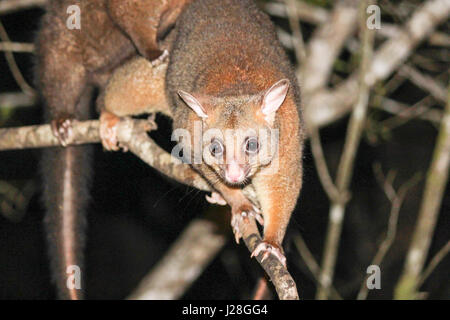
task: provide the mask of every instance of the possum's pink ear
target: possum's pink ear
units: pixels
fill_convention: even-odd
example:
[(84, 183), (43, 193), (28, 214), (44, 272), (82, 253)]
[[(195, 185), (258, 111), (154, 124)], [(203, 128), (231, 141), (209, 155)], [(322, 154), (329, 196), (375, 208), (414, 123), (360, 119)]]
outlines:
[(289, 87), (290, 83), (288, 79), (282, 79), (277, 82), (270, 87), (266, 92), (263, 99), (261, 109), (262, 113), (268, 118), (271, 119), (274, 117), (275, 113), (285, 100)]
[(180, 90), (178, 90), (178, 94), (181, 98), (198, 116), (202, 118), (207, 118), (208, 116), (204, 108), (201, 104), (195, 97), (188, 93), (184, 91)]

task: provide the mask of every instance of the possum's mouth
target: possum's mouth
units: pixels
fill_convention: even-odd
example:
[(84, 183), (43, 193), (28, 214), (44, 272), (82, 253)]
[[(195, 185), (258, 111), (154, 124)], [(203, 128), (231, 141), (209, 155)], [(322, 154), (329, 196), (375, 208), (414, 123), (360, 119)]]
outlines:
[(238, 169), (232, 170), (227, 166), (226, 166), (222, 168), (221, 167), (221, 172), (220, 174), (222, 178), (228, 185), (236, 187), (237, 186), (242, 186), (248, 183), (250, 179), (251, 167), (249, 166), (242, 167)]

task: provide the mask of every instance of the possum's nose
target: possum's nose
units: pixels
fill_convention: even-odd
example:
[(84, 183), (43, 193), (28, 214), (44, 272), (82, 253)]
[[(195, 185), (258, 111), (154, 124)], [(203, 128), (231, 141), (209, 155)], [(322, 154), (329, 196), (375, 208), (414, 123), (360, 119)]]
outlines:
[(243, 168), (234, 160), (232, 160), (226, 167), (225, 173), (225, 177), (228, 182), (233, 183), (239, 183), (244, 181), (245, 177), (245, 172)]

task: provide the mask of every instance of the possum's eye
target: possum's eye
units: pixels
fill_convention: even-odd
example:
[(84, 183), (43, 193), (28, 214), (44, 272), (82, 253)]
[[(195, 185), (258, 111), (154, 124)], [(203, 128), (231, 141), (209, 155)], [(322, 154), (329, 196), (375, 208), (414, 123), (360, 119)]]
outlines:
[(218, 140), (217, 139), (213, 139), (210, 144), (209, 149), (211, 153), (214, 157), (218, 157), (222, 155), (224, 151), (224, 148), (222, 143)]
[(257, 138), (255, 137), (249, 137), (245, 140), (244, 149), (245, 147), (245, 152), (250, 155), (255, 154), (259, 151), (259, 143)]

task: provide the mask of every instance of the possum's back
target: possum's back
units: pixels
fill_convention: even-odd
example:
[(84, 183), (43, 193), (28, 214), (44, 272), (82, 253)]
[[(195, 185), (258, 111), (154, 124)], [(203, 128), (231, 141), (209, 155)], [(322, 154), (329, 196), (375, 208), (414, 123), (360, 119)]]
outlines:
[(180, 17), (177, 23), (177, 37), (172, 49), (170, 62), (167, 75), (167, 86), (169, 97), (172, 102), (172, 108), (176, 108), (177, 104), (181, 107), (181, 102), (176, 93), (180, 89), (189, 92), (219, 96), (230, 95), (254, 94), (268, 88), (272, 83), (283, 78), (289, 78), (294, 86), (294, 94), (299, 105), (299, 92), (293, 71), (284, 51), (281, 47), (275, 33), (274, 27), (268, 16), (259, 9), (252, 0), (198, 0), (193, 2)]

